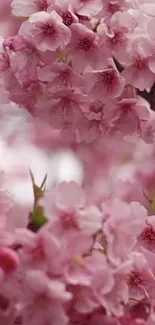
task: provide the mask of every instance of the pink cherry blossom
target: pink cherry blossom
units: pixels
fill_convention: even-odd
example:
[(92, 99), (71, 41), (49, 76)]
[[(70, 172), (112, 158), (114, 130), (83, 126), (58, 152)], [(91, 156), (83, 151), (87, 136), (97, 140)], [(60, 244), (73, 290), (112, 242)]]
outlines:
[(94, 68), (100, 65), (103, 61), (103, 54), (100, 49), (98, 43), (98, 39), (95, 33), (87, 28), (87, 27), (79, 23), (75, 23), (71, 25), (71, 30), (72, 34), (71, 39), (67, 47), (68, 52), (69, 51), (71, 58), (76, 70), (80, 72), (89, 65)]
[(23, 320), (25, 324), (29, 321), (29, 324), (40, 324), (40, 325), (44, 322), (45, 324), (49, 324), (51, 318), (55, 320), (55, 324), (61, 324), (62, 322), (67, 325), (68, 318), (65, 312), (63, 304), (71, 298), (71, 294), (65, 290), (65, 285), (61, 282), (57, 280), (52, 280), (43, 272), (39, 270), (31, 270), (26, 273), (24, 278), (23, 284), (20, 290), (24, 289), (24, 296), (21, 290), (21, 298), (19, 307), (22, 311), (23, 315)]
[[(131, 202), (129, 206), (124, 202), (117, 200), (113, 201), (113, 206), (109, 206), (109, 210), (108, 214), (109, 216), (103, 226), (103, 234), (105, 234), (107, 243), (107, 250), (109, 258), (111, 262), (117, 265), (124, 260), (127, 254), (131, 253), (133, 248), (136, 243), (137, 236), (139, 235), (143, 228), (146, 220), (147, 213), (146, 209), (137, 202)], [(102, 207), (104, 214), (104, 204)], [(124, 242), (124, 245), (122, 246), (121, 242)], [(141, 218), (138, 217), (140, 212)], [(120, 210), (120, 205), (122, 207)]]
[(154, 230), (155, 232), (154, 227), (154, 216), (152, 216), (147, 220), (146, 225), (139, 237), (139, 243), (144, 247), (148, 249), (153, 252), (154, 252)]
[(33, 14), (39, 11), (47, 11), (50, 6), (51, 4), (52, 6), (52, 1), (50, 0), (21, 0), (13, 0), (11, 5), (12, 7), (12, 12), (15, 16), (28, 17), (32, 14)]
[(12, 38), (8, 39), (4, 42), (4, 46), (6, 49), (9, 57), (10, 65), (10, 66), (16, 77), (23, 85), (29, 81), (27, 80), (31, 81), (37, 79), (36, 67), (39, 61), (40, 57), (39, 53), (36, 50), (33, 44), (25, 39), (21, 36), (19, 34), (19, 36)]
[[(130, 47), (131, 38), (131, 34), (134, 30), (136, 26), (136, 21), (134, 17), (127, 11), (128, 12), (123, 12), (117, 11), (111, 18), (108, 24), (107, 25), (105, 21), (98, 26), (97, 31), (100, 39), (101, 49), (102, 47), (104, 52), (105, 50), (107, 54), (110, 58), (110, 53), (111, 53), (116, 56), (116, 58), (121, 61), (119, 62), (124, 64), (124, 59), (126, 59), (126, 54), (127, 54)], [(114, 1), (113, 6), (118, 5)]]
[(92, 0), (84, 1), (78, 0), (76, 4), (75, 5), (76, 10), (78, 13), (79, 14), (83, 16), (87, 16), (92, 17), (96, 16), (101, 10), (103, 6), (103, 4), (101, 0)]
[(109, 0), (105, 0), (103, 3), (103, 11), (105, 14), (109, 14), (111, 16), (117, 12), (126, 12), (124, 11), (135, 6), (136, 5), (136, 1), (116, 0), (117, 1)]
[(144, 256), (141, 254), (135, 252), (132, 256), (133, 262), (133, 268), (128, 278), (129, 292), (130, 297), (136, 299), (141, 299), (147, 297), (147, 293), (149, 296), (149, 294), (152, 290), (153, 289), (152, 286), (154, 282), (154, 277), (151, 271), (151, 269), (149, 269), (149, 264), (146, 268), (147, 262)]
[[(72, 23), (76, 23), (78, 22), (78, 18), (73, 7), (74, 7), (74, 3), (73, 2), (71, 3), (68, 1), (60, 0), (56, 0), (55, 2), (56, 10), (58, 13), (62, 18), (64, 24), (68, 27), (70, 27)], [(75, 1), (76, 3), (76, 0)]]
[(39, 80), (43, 81), (47, 81), (50, 83), (49, 86), (49, 90), (53, 89), (51, 88), (56, 88), (60, 89), (64, 87), (73, 88), (75, 89), (76, 88), (79, 90), (82, 86), (83, 85), (84, 87), (84, 78), (79, 74), (75, 73), (73, 69), (68, 65), (64, 63), (56, 63), (51, 66), (44, 66), (39, 69), (38, 74)]
[(150, 42), (147, 38), (141, 37), (132, 42), (132, 48), (129, 57), (129, 63), (125, 69), (122, 74), (125, 78), (126, 79), (126, 83), (131, 84), (135, 87), (141, 90), (147, 89), (151, 87), (153, 85), (154, 81), (154, 75), (150, 68), (149, 67), (149, 60), (151, 56), (152, 52), (152, 46)]
[[(136, 99), (132, 98), (128, 99), (129, 98), (125, 98), (117, 102), (110, 103), (110, 102), (106, 104), (104, 109), (105, 109), (106, 114), (109, 118), (110, 119), (115, 120), (115, 127), (119, 130), (125, 134), (130, 134), (134, 133), (136, 134), (140, 132), (140, 125), (141, 121), (147, 121), (150, 115), (148, 108), (144, 106), (144, 104), (141, 105)], [(111, 108), (110, 110), (109, 108), (109, 104)], [(129, 124), (129, 121), (133, 123)]]
[(24, 36), (24, 35), (33, 40), (34, 43), (37, 49), (44, 51), (48, 50), (53, 51), (57, 50), (59, 47), (62, 48), (69, 42), (70, 38), (70, 31), (62, 22), (62, 18), (54, 11), (53, 11), (49, 13), (42, 11), (39, 12), (31, 15), (28, 22), (24, 22), (21, 27), (19, 33)]
[[(10, 325), (155, 325), (155, 319), (155, 190), (155, 44), (155, 5), (153, 0), (8, 0), (0, 2), (0, 137), (1, 167), (5, 171), (0, 173), (0, 323)], [(38, 161), (43, 153), (48, 166), (40, 165), (44, 175), (39, 175), (38, 165), (31, 156), (29, 161), (23, 160), (24, 167), (17, 170), (12, 159), (19, 160), (23, 154), (20, 148), (26, 145), (38, 150)], [(20, 203), (15, 191), (23, 192), (24, 196), (29, 195), (31, 203)], [(25, 175), (22, 169), (27, 170), (29, 184), (25, 184)]]
[[(57, 187), (55, 192), (48, 191), (45, 194), (44, 201), (43, 203), (45, 207), (45, 212), (48, 217), (50, 221), (57, 229), (60, 233), (64, 231), (71, 230), (76, 230), (81, 229), (89, 234), (93, 234), (101, 228), (102, 220), (102, 214), (97, 207), (92, 205), (88, 206), (85, 203), (84, 193), (74, 181), (69, 183), (60, 183)], [(52, 194), (53, 200), (49, 199)]]
[(10, 98), (15, 102), (20, 105), (22, 105), (33, 115), (35, 112), (35, 105), (40, 97), (41, 97), (44, 92), (44, 84), (38, 81), (37, 82), (35, 81), (31, 82), (31, 81), (22, 86), (20, 83), (15, 86), (10, 92)]
[(91, 143), (92, 142), (102, 134), (105, 136), (110, 136), (112, 133), (114, 129), (114, 125), (112, 121), (108, 119), (104, 113), (104, 109), (103, 104), (102, 106), (100, 102), (91, 101), (88, 106), (82, 108), (84, 114), (85, 115), (81, 117), (81, 123), (78, 123), (76, 131), (76, 135), (77, 139), (79, 142), (84, 141), (87, 143)]
[(106, 67), (102, 70), (97, 70), (89, 72), (88, 73), (88, 80), (91, 94), (94, 99), (104, 102), (106, 101), (108, 97), (112, 98), (119, 97), (121, 94), (123, 90), (125, 84), (125, 80), (124, 79), (119, 73), (113, 61), (114, 60), (109, 59)]

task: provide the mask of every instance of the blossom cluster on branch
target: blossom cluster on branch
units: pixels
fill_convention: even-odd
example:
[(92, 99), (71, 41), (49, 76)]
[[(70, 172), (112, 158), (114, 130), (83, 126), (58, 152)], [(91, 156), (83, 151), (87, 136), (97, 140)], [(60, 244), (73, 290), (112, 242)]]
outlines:
[[(155, 0), (12, 0), (0, 3), (0, 22), (3, 14), (12, 26), (0, 39), (0, 113), (2, 119), (8, 111), (13, 115), (15, 107), (27, 114), (27, 129), (31, 143), (38, 147), (56, 152), (62, 149), (70, 149), (81, 162), (84, 174), (81, 186), (74, 181), (58, 183), (54, 188), (46, 188), (46, 176), (40, 186), (36, 184), (32, 171), (30, 174), (34, 196), (34, 203), (32, 207), (24, 207), (16, 203), (14, 198), (2, 188), (3, 179), (5, 174), (1, 173), (0, 208), (0, 324), (8, 325), (155, 325), (155, 134), (154, 90), (155, 80)], [(11, 147), (16, 136), (20, 137), (24, 132), (21, 127), (5, 140)]]

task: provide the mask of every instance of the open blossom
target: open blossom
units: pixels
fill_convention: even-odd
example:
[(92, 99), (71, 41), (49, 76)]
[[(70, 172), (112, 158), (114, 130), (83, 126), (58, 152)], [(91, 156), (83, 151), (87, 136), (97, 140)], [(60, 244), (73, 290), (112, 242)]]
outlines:
[(87, 105), (82, 107), (83, 112), (84, 116), (81, 117), (81, 121), (78, 123), (76, 131), (77, 140), (80, 142), (84, 140), (87, 144), (92, 142), (102, 134), (105, 136), (109, 136), (114, 130), (114, 125), (112, 121), (104, 114), (104, 105), (100, 103), (102, 102), (96, 101), (92, 101)]
[(154, 290), (153, 286), (154, 280), (154, 276), (151, 271), (147, 262), (147, 261), (143, 255), (135, 252), (131, 256), (133, 263), (133, 267), (131, 272), (128, 277), (129, 295), (132, 298), (136, 299), (140, 299), (140, 300), (146, 297), (151, 293), (152, 295), (152, 289)]
[(100, 41), (101, 48), (107, 53), (110, 58), (110, 54), (113, 54), (119, 61), (120, 59), (120, 63), (124, 63), (124, 59), (125, 59), (129, 49), (130, 49), (131, 35), (132, 31), (133, 32), (136, 25), (136, 21), (132, 15), (128, 12), (121, 12), (119, 11), (113, 14), (108, 24), (105, 22), (103, 22), (98, 26), (97, 31)]
[[(53, 127), (60, 129), (70, 128), (72, 130), (76, 125), (81, 117), (82, 112), (81, 111), (81, 106), (86, 104), (84, 103), (88, 100), (86, 95), (82, 94), (71, 89), (66, 88), (62, 87), (61, 89), (57, 88), (55, 92), (54, 86), (49, 88), (48, 94), (44, 93), (42, 97), (36, 104), (36, 110), (35, 108), (36, 115), (41, 117), (48, 121)], [(42, 106), (44, 102), (44, 111), (42, 111)], [(74, 123), (73, 121), (74, 118)]]
[[(23, 279), (23, 283), (21, 287), (21, 298), (20, 302), (19, 307), (22, 312), (24, 324), (28, 323), (34, 325), (35, 324), (41, 325), (42, 323), (49, 324), (51, 318), (55, 320), (55, 324), (59, 325), (63, 323), (63, 324), (67, 324), (68, 320), (63, 304), (71, 299), (71, 294), (65, 290), (65, 285), (60, 281), (56, 280), (52, 280), (43, 272), (39, 270), (31, 270), (26, 273)], [(24, 295), (22, 294), (22, 290), (24, 290)]]
[(53, 51), (57, 50), (59, 47), (62, 48), (69, 42), (71, 34), (70, 35), (70, 31), (62, 22), (62, 18), (54, 11), (53, 11), (49, 13), (42, 11), (39, 12), (31, 15), (28, 22), (24, 22), (21, 27), (19, 33), (24, 36), (24, 35), (31, 39), (35, 45), (38, 50), (44, 51), (48, 50)]
[(85, 203), (85, 199), (83, 191), (74, 181), (68, 183), (66, 182), (61, 183), (57, 186), (56, 191), (52, 192), (50, 190), (46, 192), (44, 197), (43, 204), (45, 208), (45, 213), (57, 231), (60, 232), (76, 230), (80, 229), (90, 234), (93, 234), (101, 228), (102, 220), (102, 214), (97, 207), (92, 205), (88, 206)]
[(27, 84), (21, 85), (20, 83), (15, 86), (10, 92), (10, 98), (16, 103), (23, 106), (33, 115), (35, 111), (35, 105), (44, 92), (44, 84), (40, 82), (32, 81), (28, 82)]
[(67, 64), (62, 62), (60, 63), (56, 63), (51, 66), (44, 66), (39, 69), (38, 74), (39, 80), (47, 82), (48, 80), (49, 84), (48, 89), (51, 90), (52, 88), (61, 89), (64, 87), (69, 88), (80, 89), (80, 86), (82, 89), (82, 85), (84, 88), (84, 79), (81, 75), (74, 72), (73, 68)]
[[(108, 207), (109, 210), (108, 217), (104, 224), (103, 229), (103, 234), (105, 234), (107, 243), (107, 250), (109, 258), (111, 262), (117, 265), (125, 259), (126, 255), (130, 253), (136, 243), (137, 237), (141, 232), (144, 226), (146, 219), (147, 213), (146, 209), (137, 202), (131, 202), (129, 206), (124, 202), (118, 201), (120, 200), (114, 200), (113, 205)], [(104, 214), (104, 204), (102, 207)], [(139, 215), (141, 216), (139, 219)], [(122, 246), (122, 242), (124, 243)]]
[(125, 0), (105, 0), (103, 3), (103, 12), (107, 15), (108, 13), (108, 16), (112, 16), (113, 15), (117, 12), (124, 12), (128, 9), (134, 7), (132, 8), (136, 7), (137, 2), (135, 0), (131, 1)]
[[(123, 98), (122, 100), (115, 102), (116, 101), (111, 102), (107, 102), (104, 109), (106, 114), (109, 119), (114, 120), (115, 127), (124, 134), (139, 134), (140, 132), (140, 125), (141, 121), (145, 121), (146, 123), (149, 118), (150, 114), (149, 110), (145, 105), (140, 103), (140, 102), (133, 98)], [(131, 124), (128, 124), (130, 120)]]
[(89, 253), (93, 245), (93, 240), (90, 235), (87, 234), (83, 232), (79, 233), (78, 232), (68, 234), (68, 238), (63, 238), (62, 243), (62, 248), (64, 260), (61, 267), (66, 281), (70, 284), (73, 285), (80, 285), (87, 286), (87, 287), (91, 286), (93, 277), (93, 273), (91, 269), (87, 260), (87, 255), (89, 255)]
[(78, 13), (79, 14), (83, 16), (93, 17), (100, 13), (101, 9), (102, 11), (103, 6), (103, 2), (100, 0), (93, 0), (83, 1), (79, 0), (75, 2), (75, 6), (74, 6), (76, 10)]
[(9, 63), (12, 70), (17, 79), (23, 84), (27, 83), (29, 79), (31, 81), (37, 79), (37, 77), (36, 68), (40, 58), (39, 54), (36, 50), (32, 42), (27, 40), (23, 37), (19, 35), (20, 36), (8, 38), (4, 41), (3, 45), (7, 52), (9, 60)]
[(75, 69), (79, 72), (81, 72), (89, 65), (94, 68), (101, 65), (101, 62), (103, 65), (104, 55), (101, 51), (98, 44), (98, 39), (96, 34), (85, 26), (79, 23), (75, 23), (71, 25), (71, 30), (72, 34), (71, 39), (67, 47), (68, 52), (69, 51), (71, 59)]
[(33, 14), (39, 11), (47, 11), (50, 6), (52, 5), (52, 1), (50, 0), (17, 0), (13, 0), (11, 5), (12, 7), (12, 12), (15, 16), (28, 17), (32, 14)]
[(120, 75), (112, 59), (109, 59), (107, 63), (107, 64), (103, 70), (97, 70), (91, 71), (87, 73), (88, 83), (88, 89), (90, 89), (90, 93), (93, 98), (97, 100), (101, 100), (104, 104), (109, 96), (111, 98), (119, 97), (121, 94), (124, 88), (125, 82), (124, 78)]
[(152, 45), (148, 39), (143, 37), (139, 37), (139, 38), (133, 41), (131, 50), (129, 55), (129, 59), (126, 67), (122, 74), (125, 78), (127, 84), (131, 84), (135, 87), (139, 89), (139, 90), (150, 89), (154, 82), (154, 75), (149, 66), (149, 60), (152, 55)]
[(71, 23), (77, 23), (79, 20), (76, 14), (76, 10), (73, 9), (74, 5), (76, 2), (76, 0), (71, 3), (69, 2), (71, 1), (57, 0), (55, 2), (55, 7), (57, 12), (62, 18), (64, 24), (68, 27), (69, 27), (73, 24)]
[(139, 243), (142, 247), (146, 248), (151, 251), (154, 252), (155, 252), (155, 218), (154, 216), (150, 216), (146, 223), (146, 225), (142, 232), (141, 233), (139, 237)]

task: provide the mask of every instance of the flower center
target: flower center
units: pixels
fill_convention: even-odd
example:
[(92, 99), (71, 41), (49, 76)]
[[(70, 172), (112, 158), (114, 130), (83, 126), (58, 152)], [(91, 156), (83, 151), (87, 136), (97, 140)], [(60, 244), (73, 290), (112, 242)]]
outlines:
[(104, 83), (108, 88), (113, 84), (114, 78), (114, 73), (111, 71), (106, 71), (108, 72), (103, 72), (102, 75), (102, 80)]
[(140, 238), (142, 240), (145, 242), (147, 242), (147, 244), (151, 246), (152, 245), (155, 243), (155, 232), (152, 226), (150, 225), (141, 233)]
[(73, 20), (71, 13), (68, 11), (64, 12), (63, 12), (62, 16), (63, 22), (66, 26), (70, 26), (72, 24)]
[(122, 45), (124, 43), (125, 39), (124, 35), (122, 31), (117, 31), (119, 32), (115, 32), (114, 38), (113, 36), (110, 40), (112, 46)]
[(77, 228), (76, 221), (74, 215), (71, 213), (63, 213), (61, 216), (61, 220), (64, 227), (67, 228)]
[(142, 58), (138, 57), (140, 58), (136, 58), (134, 66), (138, 69), (140, 70), (145, 68), (146, 66), (146, 60)]
[(84, 38), (80, 38), (78, 42), (78, 48), (86, 52), (87, 52), (91, 49), (89, 48), (92, 48), (93, 44), (92, 40), (91, 40), (86, 37), (82, 37)]
[(142, 278), (141, 278), (139, 273), (135, 271), (134, 271), (129, 275), (128, 282), (129, 286), (138, 286), (143, 284), (143, 282)]
[(47, 23), (45, 24), (44, 24), (42, 28), (43, 30), (44, 35), (47, 36), (52, 36), (56, 33), (55, 29), (51, 24)]

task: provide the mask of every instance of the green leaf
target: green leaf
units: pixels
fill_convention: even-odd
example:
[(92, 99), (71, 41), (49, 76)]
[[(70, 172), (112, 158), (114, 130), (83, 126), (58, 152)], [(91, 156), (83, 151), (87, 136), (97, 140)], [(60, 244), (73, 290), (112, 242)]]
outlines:
[(43, 197), (44, 193), (45, 184), (47, 179), (47, 174), (46, 174), (40, 187), (36, 185), (33, 174), (30, 169), (30, 174), (32, 182), (33, 189), (34, 195), (34, 201), (33, 210), (30, 215), (30, 221), (29, 226), (30, 224), (31, 228), (36, 230), (38, 229), (46, 223), (47, 221), (46, 217), (44, 215), (44, 208), (39, 205), (38, 204), (38, 200)]
[[(34, 177), (30, 169), (30, 174), (32, 182), (34, 195), (35, 202), (39, 201), (37, 200), (40, 199), (42, 196), (43, 198), (44, 190), (42, 188), (42, 187), (37, 186), (35, 183)], [(47, 176), (46, 176), (43, 181), (43, 186), (46, 181), (47, 177)]]
[(42, 190), (44, 189), (46, 184), (47, 178), (47, 172), (44, 178), (40, 187)]
[(37, 228), (39, 228), (44, 225), (47, 221), (46, 217), (44, 215), (44, 209), (40, 206), (36, 206), (34, 209), (34, 210), (31, 216), (31, 224), (35, 226), (37, 226)]

